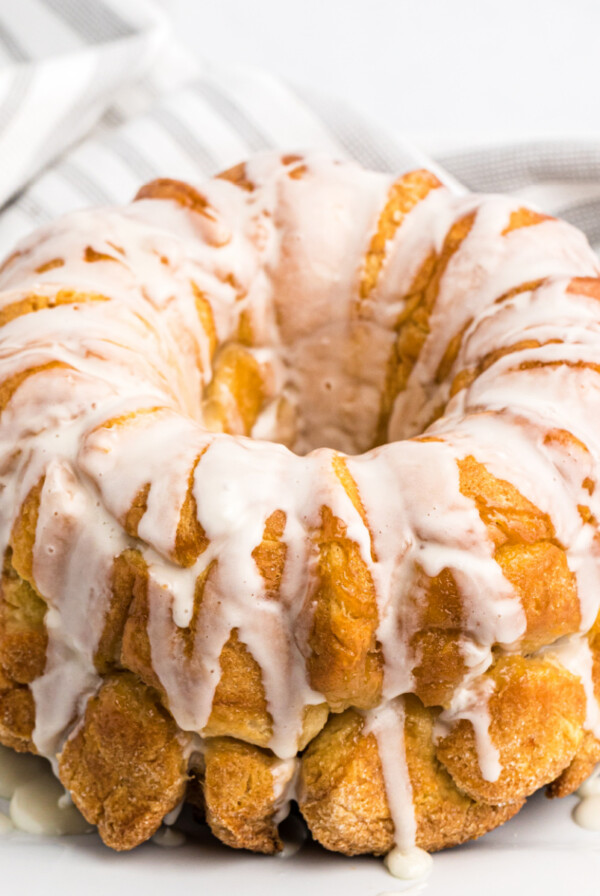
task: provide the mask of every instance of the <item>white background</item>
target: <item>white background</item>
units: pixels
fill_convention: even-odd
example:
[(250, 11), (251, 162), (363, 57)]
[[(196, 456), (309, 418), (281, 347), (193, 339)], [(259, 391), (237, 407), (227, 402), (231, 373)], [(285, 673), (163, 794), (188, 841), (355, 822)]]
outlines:
[(532, 136), (600, 136), (600, 0), (365, 0), (162, 0), (162, 5), (172, 15), (178, 37), (190, 50), (202, 57), (229, 63), (239, 62), (264, 67), (296, 83), (340, 96), (430, 151)]

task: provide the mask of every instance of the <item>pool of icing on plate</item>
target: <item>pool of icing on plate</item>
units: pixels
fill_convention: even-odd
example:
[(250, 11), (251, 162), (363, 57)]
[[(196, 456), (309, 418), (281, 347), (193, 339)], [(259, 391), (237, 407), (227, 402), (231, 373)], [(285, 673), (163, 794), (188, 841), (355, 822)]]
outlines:
[(580, 787), (575, 794), (581, 799), (573, 811), (573, 819), (579, 826), (592, 831), (600, 831), (600, 765)]
[(33, 834), (44, 835), (58, 835), (81, 834), (92, 830), (93, 826), (88, 823), (74, 805), (63, 787), (53, 773), (49, 762), (39, 757), (27, 754), (20, 754), (0, 745), (0, 798), (9, 801), (9, 815), (0, 814), (0, 833), (7, 833), (14, 829)]
[[(73, 803), (69, 794), (54, 775), (50, 763), (43, 758), (29, 754), (22, 754), (0, 745), (0, 799), (9, 803), (8, 814), (0, 811), (0, 836), (17, 830), (32, 834), (51, 836), (75, 835), (92, 832), (96, 828), (87, 822)], [(151, 838), (152, 842), (162, 847), (174, 847), (182, 845), (186, 840), (185, 834), (172, 828), (181, 810), (180, 805), (164, 819), (164, 823)]]

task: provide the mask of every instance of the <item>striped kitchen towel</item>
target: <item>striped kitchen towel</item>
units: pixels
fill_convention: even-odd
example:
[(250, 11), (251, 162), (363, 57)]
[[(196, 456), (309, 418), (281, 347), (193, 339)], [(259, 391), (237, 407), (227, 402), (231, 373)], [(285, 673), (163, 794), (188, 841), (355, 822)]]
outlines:
[(167, 17), (148, 0), (21, 0), (0, 5), (0, 255), (6, 254), (17, 239), (37, 225), (72, 209), (88, 205), (127, 202), (142, 182), (160, 176), (196, 181), (233, 165), (254, 152), (274, 148), (296, 151), (319, 149), (355, 159), (369, 168), (398, 172), (426, 164), (457, 188), (517, 193), (549, 212), (566, 218), (587, 232), (591, 241), (600, 247), (600, 142), (536, 142), (453, 153), (435, 161), (339, 101), (291, 85), (263, 71), (203, 64), (191, 59), (170, 37)]

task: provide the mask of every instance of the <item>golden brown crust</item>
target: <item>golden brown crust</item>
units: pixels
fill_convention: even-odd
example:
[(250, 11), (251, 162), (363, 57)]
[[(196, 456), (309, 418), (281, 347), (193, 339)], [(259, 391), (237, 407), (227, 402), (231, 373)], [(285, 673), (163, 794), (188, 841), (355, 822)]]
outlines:
[(278, 599), (287, 553), (287, 547), (282, 538), (286, 523), (286, 514), (280, 510), (276, 510), (266, 519), (262, 542), (252, 551), (252, 556), (265, 583), (266, 589), (266, 596), (271, 599)]
[(265, 746), (269, 743), (272, 731), (272, 719), (267, 707), (260, 667), (240, 638), (238, 632), (234, 629), (222, 650), (219, 659), (221, 674), (213, 699), (212, 710), (204, 734), (211, 737), (219, 735), (231, 734), (250, 743)]
[(132, 569), (133, 578), (132, 585), (132, 599), (129, 606), (122, 637), (120, 663), (124, 668), (136, 673), (145, 684), (163, 693), (160, 681), (154, 670), (152, 663), (150, 643), (148, 633), (149, 614), (148, 595), (148, 573), (146, 564), (141, 554), (137, 553)]
[(82, 724), (66, 743), (59, 760), (60, 779), (72, 793), (74, 801), (86, 819), (97, 826), (105, 843), (118, 851), (129, 849), (148, 839), (159, 826), (162, 820), (184, 797), (187, 779), (187, 764), (184, 753), (182, 736), (155, 694), (130, 673), (106, 677), (98, 694), (89, 701)]
[(406, 389), (410, 375), (418, 359), (429, 334), (429, 319), (435, 307), (443, 275), (450, 262), (470, 232), (476, 217), (474, 211), (454, 222), (447, 234), (440, 252), (431, 251), (416, 274), (410, 287), (403, 299), (404, 307), (396, 322), (395, 328), (397, 337), (387, 365), (388, 369), (382, 397), (376, 440), (376, 445), (385, 442), (389, 418), (395, 401), (399, 393)]
[(413, 601), (418, 605), (420, 626), (411, 639), (410, 645), (418, 660), (413, 671), (414, 683), (414, 692), (426, 706), (444, 706), (449, 701), (456, 687), (462, 680), (466, 671), (461, 645), (461, 637), (463, 618), (462, 598), (451, 571), (445, 568), (439, 575), (429, 578), (420, 570), (415, 584)]
[(191, 285), (194, 295), (197, 314), (203, 328), (208, 338), (210, 355), (211, 359), (214, 355), (218, 342), (213, 312), (209, 301), (194, 281), (191, 281)]
[(582, 783), (589, 777), (600, 760), (600, 742), (590, 731), (586, 731), (577, 750), (570, 764), (564, 770), (559, 777), (549, 784), (546, 791), (546, 795), (551, 798), (568, 796), (577, 790)]
[(277, 806), (274, 786), (273, 769), (277, 761), (270, 753), (248, 744), (228, 738), (211, 738), (206, 741), (204, 792), (207, 822), (216, 836), (225, 843), (235, 848), (243, 848), (267, 854), (272, 854), (281, 850), (282, 844), (277, 831), (275, 816)]
[(28, 684), (43, 673), (46, 659), (47, 636), (44, 625), (46, 604), (32, 586), (17, 574), (11, 562), (12, 552), (9, 548), (5, 559), (2, 574), (0, 597), (0, 668), (9, 679), (18, 684)]
[[(382, 855), (394, 845), (394, 829), (388, 805), (383, 775), (375, 735), (363, 733), (364, 719), (352, 709), (332, 717), (323, 731), (309, 746), (302, 760), (299, 801), (300, 807), (314, 837), (327, 848), (350, 855), (368, 852)], [(406, 755), (413, 796), (417, 831), (416, 844), (431, 852), (478, 837), (514, 815), (522, 806), (523, 800), (507, 805), (490, 805), (475, 802), (457, 789), (449, 774), (437, 760), (432, 738), (435, 713), (423, 707), (415, 697), (406, 701), (406, 719), (404, 729)]]
[(482, 463), (469, 456), (458, 462), (461, 492), (475, 502), (480, 516), (496, 549), (494, 556), (507, 580), (511, 582), (519, 598), (527, 620), (527, 628), (521, 643), (522, 652), (529, 653), (564, 636), (578, 631), (581, 621), (579, 600), (574, 577), (568, 565), (565, 551), (557, 541), (551, 520), (519, 492), (512, 483), (493, 476)]
[(391, 187), (386, 204), (380, 215), (376, 232), (373, 236), (366, 255), (359, 288), (361, 300), (365, 300), (376, 287), (385, 260), (386, 249), (408, 213), (433, 190), (442, 187), (441, 182), (433, 173), (426, 170), (416, 170), (403, 175)]
[(135, 200), (151, 199), (172, 200), (181, 205), (205, 216), (212, 217), (209, 204), (205, 197), (189, 184), (184, 182), (168, 178), (159, 178), (142, 186), (136, 195)]
[(265, 401), (266, 395), (265, 381), (259, 364), (254, 355), (243, 345), (230, 343), (217, 352), (213, 364), (213, 377), (205, 391), (203, 406), (203, 415), (207, 425), (211, 430), (228, 432), (233, 434), (250, 435), (254, 424)]
[[(65, 305), (80, 304), (93, 301), (109, 301), (109, 297), (94, 293), (80, 292), (68, 289), (61, 289), (52, 295), (46, 295), (31, 293), (25, 298), (0, 308), (0, 327), (19, 317), (24, 315)], [(57, 267), (56, 261), (45, 266), (37, 272), (42, 272), (50, 267)]]
[(35, 721), (35, 708), (33, 699), (29, 688), (12, 682), (0, 668), (0, 743), (21, 752), (27, 752), (36, 753), (37, 751), (31, 739)]
[(502, 237), (508, 234), (512, 231), (524, 227), (533, 226), (548, 221), (553, 220), (551, 216), (540, 213), (532, 209), (526, 207), (522, 207), (513, 211), (510, 216), (508, 224), (501, 233)]
[(72, 368), (67, 364), (61, 361), (51, 361), (44, 364), (37, 365), (18, 372), (4, 380), (0, 384), (0, 414), (4, 411), (19, 388), (24, 383), (31, 377), (42, 375), (48, 371), (53, 370), (61, 370), (72, 371)]
[(180, 513), (180, 517), (177, 529), (174, 553), (174, 561), (184, 567), (192, 566), (207, 547), (209, 542), (203, 529), (198, 520), (196, 500), (193, 491), (194, 476), (197, 464), (201, 461), (201, 454), (191, 469), (188, 482), (188, 489)]
[(347, 537), (345, 524), (324, 505), (321, 512), (322, 525), (315, 539), (319, 551), (316, 572), (318, 589), (312, 597), (315, 607), (309, 642), (311, 653), (307, 664), (312, 687), (324, 695), (332, 709), (339, 711), (350, 705), (365, 709), (376, 705), (380, 699), (383, 673), (383, 660), (376, 636), (378, 614), (375, 588), (368, 569), (361, 556), (359, 546)]
[(436, 752), (437, 757), (450, 773), (459, 788), (474, 799), (493, 804), (509, 803), (521, 801), (543, 785), (551, 782), (570, 764), (582, 740), (586, 707), (585, 694), (579, 679), (554, 662), (547, 660), (509, 656), (500, 658), (483, 679), (494, 687), (488, 703), (490, 719), (489, 738), (498, 751), (501, 770), (497, 780), (490, 781), (483, 778), (473, 724), (462, 718), (439, 743)]
[(228, 181), (249, 192), (253, 192), (255, 188), (255, 184), (248, 179), (246, 164), (244, 163), (240, 163), (219, 174), (218, 178)]
[(29, 492), (24, 502), (13, 526), (10, 542), (12, 550), (12, 566), (19, 576), (35, 588), (35, 582), (33, 578), (33, 550), (42, 489), (44, 482), (43, 477)]
[(142, 574), (145, 565), (140, 553), (134, 550), (128, 549), (115, 558), (112, 571), (111, 592), (111, 599), (104, 621), (104, 625), (95, 654), (95, 664), (98, 671), (103, 674), (120, 665), (120, 659), (122, 651), (122, 641), (124, 628), (134, 593), (134, 587), (138, 576)]

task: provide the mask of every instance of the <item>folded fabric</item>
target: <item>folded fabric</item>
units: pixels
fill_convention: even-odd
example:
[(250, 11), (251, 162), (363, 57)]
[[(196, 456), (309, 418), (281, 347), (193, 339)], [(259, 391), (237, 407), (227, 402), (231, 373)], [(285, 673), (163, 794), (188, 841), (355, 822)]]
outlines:
[(271, 148), (293, 151), (320, 149), (378, 170), (401, 172), (414, 167), (430, 167), (456, 188), (518, 192), (545, 210), (567, 218), (587, 232), (592, 242), (600, 243), (600, 143), (534, 143), (455, 153), (436, 161), (340, 101), (289, 84), (262, 70), (197, 63), (171, 38), (166, 17), (147, 0), (22, 0), (0, 8), (0, 254), (6, 254), (19, 237), (43, 222), (78, 207), (128, 201), (142, 182), (161, 176), (195, 181), (231, 166), (253, 153)]

